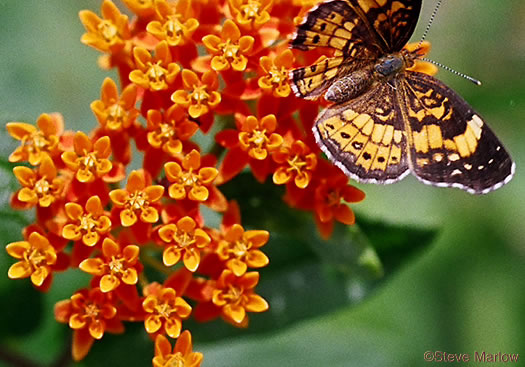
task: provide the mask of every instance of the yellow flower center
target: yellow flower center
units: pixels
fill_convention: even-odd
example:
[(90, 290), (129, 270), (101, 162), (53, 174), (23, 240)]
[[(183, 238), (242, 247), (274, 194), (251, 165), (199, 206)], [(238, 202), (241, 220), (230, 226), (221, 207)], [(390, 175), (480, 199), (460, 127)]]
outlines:
[(166, 80), (167, 70), (160, 65), (161, 61), (157, 61), (157, 63), (153, 64), (150, 62), (148, 62), (148, 69), (146, 73), (148, 79), (150, 83), (154, 89), (162, 89), (167, 85)]
[(163, 300), (162, 303), (157, 304), (155, 307), (155, 313), (167, 319), (171, 318), (171, 314), (175, 313), (176, 309), (169, 300)]
[(268, 137), (266, 135), (266, 131), (265, 129), (263, 130), (254, 130), (253, 129), (251, 137), (247, 140), (252, 143), (257, 147), (260, 148), (264, 145), (269, 141)]
[(165, 367), (185, 367), (185, 359), (180, 352), (176, 352), (178, 353), (168, 355), (166, 362), (162, 365)]
[(33, 151), (37, 151), (41, 150), (45, 148), (49, 145), (49, 142), (42, 133), (41, 131), (36, 131), (28, 136), (28, 138), (22, 140), (23, 144)]
[(232, 44), (230, 39), (229, 39), (224, 43), (218, 45), (218, 46), (222, 51), (224, 57), (230, 61), (231, 61), (237, 58), (240, 48), (241, 47), (237, 44), (233, 43)]
[(277, 67), (273, 67), (269, 72), (270, 76), (270, 81), (274, 84), (281, 84), (287, 80), (287, 76), (286, 69), (282, 66), (280, 71)]
[(223, 299), (227, 301), (228, 303), (233, 304), (238, 304), (242, 301), (243, 289), (241, 288), (236, 287), (232, 285), (228, 285), (228, 289), (227, 292), (223, 294)]
[(123, 258), (112, 256), (111, 260), (108, 264), (110, 270), (112, 274), (118, 274), (122, 273), (125, 269), (125, 265), (124, 264), (125, 260)]
[(295, 155), (291, 160), (289, 158), (287, 161), (290, 167), (286, 170), (291, 171), (295, 171), (296, 173), (300, 173), (300, 172), (307, 163), (303, 160), (301, 159), (299, 155)]
[(252, 244), (246, 244), (245, 242), (239, 241), (235, 241), (233, 248), (231, 252), (238, 258), (245, 256), (251, 246), (250, 245)]
[(85, 305), (84, 310), (86, 317), (94, 319), (97, 319), (99, 315), (100, 311), (98, 305), (91, 303), (89, 303)]
[(178, 15), (170, 16), (164, 25), (164, 28), (166, 33), (168, 37), (182, 37), (180, 36), (184, 34), (184, 26), (179, 20), (180, 14), (176, 14)]
[(192, 101), (198, 105), (203, 104), (207, 104), (207, 102), (209, 98), (209, 94), (207, 93), (206, 86), (197, 86), (199, 87), (195, 87), (195, 88), (191, 94), (191, 97)]
[(192, 169), (188, 170), (190, 171), (184, 172), (182, 173), (180, 179), (182, 184), (188, 187), (191, 187), (197, 183), (198, 183), (199, 179), (198, 175), (194, 174), (192, 171)]
[(97, 28), (99, 33), (104, 39), (108, 44), (113, 44), (119, 41), (119, 36), (117, 27), (112, 23), (106, 20), (102, 20), (99, 24)]
[(96, 167), (97, 165), (97, 158), (94, 152), (89, 153), (84, 157), (80, 157), (79, 160), (80, 166), (84, 169), (90, 170)]
[(96, 227), (97, 221), (93, 218), (91, 214), (88, 214), (81, 217), (79, 226), (82, 231), (86, 232), (90, 232)]
[(163, 123), (161, 124), (160, 124), (158, 129), (157, 130), (157, 134), (158, 136), (163, 138), (168, 139), (175, 136), (176, 133), (175, 130), (171, 124)]
[(33, 269), (36, 269), (47, 264), (45, 252), (41, 250), (35, 248), (31, 248), (30, 251), (24, 253), (24, 260), (31, 265)]
[(44, 178), (42, 178), (36, 182), (34, 187), (34, 191), (41, 197), (49, 194), (49, 192), (51, 189), (51, 184)]
[(123, 107), (117, 103), (116, 103), (111, 106), (107, 108), (108, 117), (107, 118), (107, 124), (109, 128), (117, 128), (121, 126), (124, 122), (126, 118), (126, 113)]
[(190, 246), (196, 242), (194, 236), (186, 232), (179, 231), (175, 237), (176, 238), (174, 238), (177, 243), (179, 248), (185, 248)]
[(131, 209), (136, 210), (140, 209), (148, 205), (148, 201), (144, 192), (140, 191), (135, 191), (137, 192), (132, 193), (128, 200), (128, 204)]
[(254, 1), (250, 0), (247, 4), (241, 6), (240, 9), (245, 19), (252, 19), (252, 20), (258, 17), (259, 15), (260, 5), (261, 5), (258, 1)]

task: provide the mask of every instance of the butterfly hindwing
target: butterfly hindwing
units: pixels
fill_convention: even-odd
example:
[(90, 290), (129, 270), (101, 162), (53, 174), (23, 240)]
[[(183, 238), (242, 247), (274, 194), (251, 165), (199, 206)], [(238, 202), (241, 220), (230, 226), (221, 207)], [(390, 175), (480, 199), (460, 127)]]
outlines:
[(408, 172), (409, 165), (405, 153), (407, 146), (403, 123), (399, 116), (400, 111), (395, 96), (395, 91), (387, 83), (375, 85), (367, 92), (356, 98), (330, 107), (319, 116), (313, 129), (317, 142), (330, 159), (348, 175), (361, 182), (390, 183), (403, 178)]
[(456, 93), (434, 77), (416, 72), (407, 72), (403, 83), (405, 100), (401, 104), (405, 104), (410, 136), (408, 137), (412, 169), (417, 178), (427, 183), (439, 186), (450, 186), (462, 188), (472, 193), (481, 194), (494, 190), (510, 180), (514, 171), (514, 164), (502, 144), (478, 114)]

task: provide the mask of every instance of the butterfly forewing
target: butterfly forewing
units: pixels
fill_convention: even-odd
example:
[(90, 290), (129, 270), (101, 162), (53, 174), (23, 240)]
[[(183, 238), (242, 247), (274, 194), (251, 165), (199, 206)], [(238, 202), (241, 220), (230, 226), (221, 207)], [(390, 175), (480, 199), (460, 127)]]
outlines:
[(514, 170), (513, 162), (502, 144), (479, 115), (456, 93), (434, 77), (422, 73), (406, 72), (403, 87), (405, 114), (409, 127), (409, 144), (412, 169), (417, 178), (425, 182), (439, 186), (452, 186), (462, 188), (472, 193), (486, 193), (501, 186), (511, 178)]

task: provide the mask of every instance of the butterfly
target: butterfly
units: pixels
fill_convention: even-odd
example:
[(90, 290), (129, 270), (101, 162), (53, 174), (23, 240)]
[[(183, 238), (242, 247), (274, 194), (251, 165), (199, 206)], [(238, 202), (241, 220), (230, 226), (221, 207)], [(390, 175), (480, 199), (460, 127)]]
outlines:
[(388, 184), (401, 180), (410, 172), (426, 184), (445, 187), (457, 187), (474, 194), (484, 194), (500, 187), (509, 182), (515, 172), (515, 165), (508, 153), (484, 120), (465, 100), (439, 80), (430, 75), (412, 70), (415, 64), (423, 55), (423, 48), (405, 47), (415, 28), (423, 0), (333, 0), (323, 2), (308, 13), (290, 42), (290, 47), (302, 50), (309, 50), (319, 47), (333, 49), (333, 55), (319, 60), (312, 65), (290, 71), (289, 77), (293, 91), (299, 97), (310, 99), (323, 98), (334, 103), (322, 112), (315, 121), (313, 131), (318, 144), (330, 160), (352, 178), (360, 182)]

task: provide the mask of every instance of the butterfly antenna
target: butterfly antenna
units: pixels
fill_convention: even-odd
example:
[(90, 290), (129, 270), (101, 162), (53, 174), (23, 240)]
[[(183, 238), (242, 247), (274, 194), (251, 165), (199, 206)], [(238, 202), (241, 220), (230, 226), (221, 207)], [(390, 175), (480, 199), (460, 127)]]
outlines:
[(421, 39), (419, 42), (418, 47), (415, 49), (418, 49), (426, 38), (437, 13), (439, 8), (440, 8), (442, 1), (443, 0), (439, 0), (436, 5), (432, 13), (428, 23)]
[(454, 74), (464, 78), (479, 86), (483, 83), (480, 81), (470, 76), (463, 73), (457, 71), (447, 66), (435, 61), (426, 58), (422, 58), (423, 61), (429, 62), (450, 72)]

